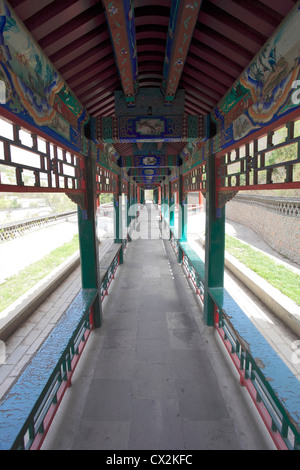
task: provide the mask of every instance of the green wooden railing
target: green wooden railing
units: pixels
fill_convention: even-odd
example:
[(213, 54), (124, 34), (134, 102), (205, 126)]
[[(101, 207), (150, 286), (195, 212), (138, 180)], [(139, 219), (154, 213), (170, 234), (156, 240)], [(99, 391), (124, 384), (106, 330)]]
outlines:
[(94, 326), (93, 306), (100, 294), (103, 299), (107, 294), (108, 288), (113, 278), (127, 244), (125, 239), (114, 252), (110, 265), (105, 269), (101, 284), (101, 293), (96, 289), (81, 289), (80, 291), (37, 353), (2, 400), (0, 404), (0, 450), (9, 450), (18, 449), (23, 450), (40, 448), (48, 431), (52, 421), (67, 389), (71, 384), (72, 376), (90, 334)]
[[(209, 288), (209, 295), (215, 305), (214, 325), (239, 374), (241, 386), (245, 386), (271, 436), (278, 449), (300, 450), (300, 382), (243, 311), (224, 288)], [(176, 237), (176, 232), (171, 230), (170, 240), (176, 254), (180, 248), (183, 254), (181, 264), (201, 301), (203, 302), (205, 281), (205, 264), (187, 242), (180, 242)]]

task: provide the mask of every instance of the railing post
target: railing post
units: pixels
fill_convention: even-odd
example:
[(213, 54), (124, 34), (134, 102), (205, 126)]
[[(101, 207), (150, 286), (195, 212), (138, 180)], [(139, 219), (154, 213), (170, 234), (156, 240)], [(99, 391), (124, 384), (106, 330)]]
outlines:
[(224, 279), (225, 239), (225, 207), (217, 210), (217, 188), (218, 182), (216, 164), (216, 156), (213, 154), (209, 156), (207, 163), (207, 177), (206, 200), (206, 220), (205, 243), (205, 280), (204, 284), (205, 288), (204, 297), (204, 319), (207, 325), (212, 326), (214, 323), (214, 304), (209, 294), (209, 289), (213, 287), (223, 287)]
[(96, 191), (96, 163), (94, 158), (89, 156), (85, 158), (86, 206), (86, 208), (78, 206), (78, 222), (79, 240), (81, 263), (82, 288), (88, 289), (95, 288), (99, 291), (93, 305), (94, 325), (96, 327), (101, 326), (102, 318), (101, 296), (100, 279), (98, 243), (96, 232), (96, 211), (97, 207), (96, 200), (97, 196)]

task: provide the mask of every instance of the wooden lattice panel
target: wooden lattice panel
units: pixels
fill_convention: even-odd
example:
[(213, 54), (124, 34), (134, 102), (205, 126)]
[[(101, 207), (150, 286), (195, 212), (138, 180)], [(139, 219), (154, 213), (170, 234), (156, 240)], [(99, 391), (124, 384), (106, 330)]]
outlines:
[(97, 164), (96, 167), (96, 189), (97, 193), (115, 193), (117, 190), (117, 175), (104, 168)]
[(184, 190), (185, 192), (204, 191), (206, 188), (206, 168), (205, 164), (193, 169), (186, 174), (184, 176), (184, 180), (183, 184)]
[(0, 192), (55, 192), (82, 191), (82, 186), (81, 182), (84, 177), (83, 162), (79, 157), (36, 135), (31, 133), (17, 125), (1, 119), (0, 126)]
[(289, 122), (284, 126), (261, 137), (253, 140), (237, 148), (223, 154), (220, 158), (220, 174), (221, 190), (228, 190), (271, 189), (285, 189), (300, 188), (300, 120)]

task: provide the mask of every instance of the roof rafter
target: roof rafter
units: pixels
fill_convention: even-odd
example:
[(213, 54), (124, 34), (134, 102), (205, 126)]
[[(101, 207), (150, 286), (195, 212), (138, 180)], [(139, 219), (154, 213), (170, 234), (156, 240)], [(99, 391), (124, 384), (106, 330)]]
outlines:
[(109, 28), (120, 78), (127, 106), (135, 106), (135, 97), (138, 87), (137, 63), (136, 42), (135, 34), (134, 13), (133, 0), (117, 0), (114, 4), (109, 0), (102, 0), (106, 11), (107, 24)]
[(165, 104), (172, 105), (179, 83), (180, 79), (187, 56), (191, 40), (198, 16), (202, 0), (191, 2), (187, 0), (172, 0), (165, 56), (163, 74), (162, 90), (165, 96)]

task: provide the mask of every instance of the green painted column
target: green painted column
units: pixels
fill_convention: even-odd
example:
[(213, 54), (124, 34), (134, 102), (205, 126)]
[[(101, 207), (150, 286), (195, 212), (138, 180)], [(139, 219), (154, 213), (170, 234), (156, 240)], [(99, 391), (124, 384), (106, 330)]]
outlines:
[(133, 205), (131, 218), (133, 221), (133, 226), (135, 230), (135, 223), (137, 212), (137, 187), (135, 181), (133, 184), (132, 205)]
[[(182, 167), (180, 167), (180, 173), (178, 179), (178, 205), (179, 203), (178, 212), (178, 237), (179, 241), (184, 242), (188, 241), (187, 240), (187, 211), (185, 205), (183, 189)], [(183, 256), (182, 251), (179, 244), (178, 249), (178, 262), (180, 263), (182, 262), (182, 258)]]
[(133, 205), (133, 211), (131, 217), (132, 220), (134, 220), (134, 218), (135, 218), (133, 214), (135, 213), (134, 210), (135, 212), (136, 196), (136, 190), (135, 183), (133, 183), (133, 188), (131, 201), (131, 205)]
[(205, 245), (205, 280), (204, 285), (205, 289), (204, 298), (204, 318), (207, 325), (212, 326), (214, 322), (214, 305), (209, 293), (209, 289), (213, 287), (223, 287), (224, 283), (225, 238), (225, 207), (221, 209), (217, 209), (217, 181), (216, 160), (215, 155), (210, 155), (207, 161), (206, 169), (207, 173), (206, 202), (206, 222)]
[[(169, 182), (168, 187), (168, 194), (169, 212), (169, 225), (171, 230), (174, 226), (175, 219), (174, 206), (174, 198), (172, 193), (172, 189), (171, 182)], [(170, 240), (171, 238), (171, 231), (170, 233)]]
[(165, 186), (162, 182), (161, 187), (161, 218), (163, 226), (165, 226)]
[[(113, 199), (114, 203), (114, 243), (119, 243), (119, 244), (123, 242), (123, 233), (122, 210), (122, 182), (121, 177), (122, 176), (118, 175), (117, 186), (117, 190), (115, 194)], [(121, 248), (119, 260), (120, 264), (124, 263), (123, 262), (123, 251)]]
[(98, 241), (96, 233), (96, 211), (97, 207), (96, 180), (96, 161), (91, 157), (87, 157), (85, 160), (86, 186), (86, 209), (81, 208), (78, 204), (78, 222), (79, 242), (81, 262), (81, 268), (82, 288), (97, 288), (98, 294), (93, 305), (94, 326), (97, 327), (101, 326), (102, 318), (101, 295), (99, 260)]
[(137, 210), (138, 204), (138, 191), (137, 184), (135, 184), (135, 193), (134, 191), (135, 197), (134, 201), (135, 207), (135, 217), (136, 217), (138, 209)]
[(158, 191), (156, 187), (153, 191), (153, 201), (156, 206), (158, 203)]
[(170, 214), (169, 207), (170, 209), (169, 200), (169, 183), (168, 183), (166, 184), (165, 185), (165, 214), (166, 226), (168, 226), (170, 219)]
[(130, 242), (131, 240), (129, 232), (129, 230), (131, 219), (130, 215), (129, 215), (131, 203), (131, 185), (129, 181), (128, 183), (127, 200), (127, 218), (126, 222), (127, 228), (127, 233), (128, 241)]

